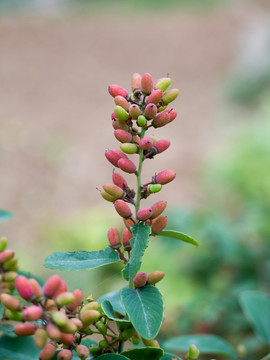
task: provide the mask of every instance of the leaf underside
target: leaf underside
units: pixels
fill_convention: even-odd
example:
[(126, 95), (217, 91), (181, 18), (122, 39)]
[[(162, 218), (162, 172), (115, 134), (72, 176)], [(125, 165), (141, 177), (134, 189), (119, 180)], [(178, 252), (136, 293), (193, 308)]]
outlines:
[(159, 233), (155, 235), (158, 236), (160, 236), (172, 238), (188, 243), (193, 244), (191, 245), (199, 246), (199, 242), (194, 239), (191, 237), (183, 233), (173, 230), (164, 230)]

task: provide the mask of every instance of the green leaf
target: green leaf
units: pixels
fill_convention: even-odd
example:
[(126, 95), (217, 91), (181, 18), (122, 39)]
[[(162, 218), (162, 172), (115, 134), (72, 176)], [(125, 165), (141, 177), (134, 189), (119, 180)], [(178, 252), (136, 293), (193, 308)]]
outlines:
[(233, 359), (236, 359), (236, 355), (233, 348), (223, 339), (217, 336), (213, 335), (187, 335), (173, 338), (168, 340), (164, 343), (163, 342), (163, 347), (169, 350), (176, 351), (183, 351), (188, 352), (189, 347), (192, 343), (199, 349), (202, 354), (206, 353), (217, 354), (227, 356)]
[(9, 324), (0, 324), (0, 333), (2, 332), (5, 336), (12, 337), (17, 337), (13, 330), (14, 330), (14, 326), (13, 326)]
[(99, 251), (89, 251), (67, 252), (56, 252), (50, 255), (46, 258), (44, 262), (44, 266), (48, 268), (62, 270), (82, 270), (91, 269), (120, 261), (117, 253), (112, 249), (106, 246), (106, 249)]
[(115, 311), (124, 316), (126, 315), (126, 312), (122, 304), (121, 297), (121, 291), (112, 291), (102, 296), (97, 300), (99, 304), (103, 304), (101, 303), (105, 300), (108, 300), (111, 304), (114, 310)]
[(163, 353), (164, 353), (162, 349), (158, 348), (150, 347), (147, 347), (143, 348), (138, 348), (120, 353), (126, 357), (131, 360), (140, 360), (145, 359), (158, 360), (162, 359)]
[(252, 325), (254, 327), (255, 331), (259, 338), (269, 344), (270, 344), (270, 300), (269, 296), (267, 296), (259, 292), (255, 291), (246, 291), (241, 294), (239, 298), (241, 306), (245, 315)]
[(122, 289), (121, 296), (122, 302), (136, 331), (145, 339), (150, 339), (155, 338), (160, 328), (163, 318), (163, 303), (162, 296), (157, 288), (149, 285), (143, 288), (131, 289), (126, 287)]
[(0, 209), (0, 222), (3, 222), (8, 220), (14, 217), (14, 215), (12, 213), (2, 209)]
[(182, 360), (182, 359), (175, 355), (170, 353), (165, 352), (164, 355), (161, 360), (172, 360), (170, 359)]
[(86, 338), (82, 340), (81, 343), (83, 345), (89, 348), (91, 345), (98, 345), (98, 342), (90, 338)]
[(128, 360), (128, 358), (122, 355), (114, 354), (105, 354), (101, 356), (96, 359), (105, 360)]
[(40, 351), (35, 345), (32, 337), (23, 338), (17, 337), (13, 338), (13, 337), (2, 336), (0, 339), (0, 359), (7, 360), (36, 360)]
[(113, 307), (109, 301), (108, 300), (104, 300), (101, 305), (102, 308), (104, 313), (106, 314), (108, 318), (117, 322), (123, 322), (130, 323), (130, 320), (124, 319), (120, 319), (116, 317), (115, 316)]
[(134, 237), (130, 241), (132, 248), (130, 259), (122, 271), (123, 275), (126, 280), (132, 280), (135, 276), (140, 268), (141, 264), (141, 259), (143, 255), (148, 244), (148, 240), (150, 233), (150, 226), (147, 226), (142, 223), (135, 224), (132, 228), (132, 233)]
[(196, 246), (199, 246), (199, 242), (196, 241), (196, 240), (189, 236), (183, 233), (177, 231), (171, 230), (164, 230), (159, 233), (155, 235), (158, 236), (160, 236), (172, 238), (186, 242)]

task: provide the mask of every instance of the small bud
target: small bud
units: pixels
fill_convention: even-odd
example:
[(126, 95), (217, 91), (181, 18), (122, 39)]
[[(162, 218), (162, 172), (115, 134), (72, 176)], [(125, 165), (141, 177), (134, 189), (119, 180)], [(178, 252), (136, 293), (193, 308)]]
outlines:
[(15, 250), (7, 249), (5, 250), (4, 251), (0, 253), (0, 263), (2, 264), (14, 257), (15, 252), (13, 251)]
[(117, 163), (118, 167), (123, 171), (132, 174), (130, 173), (135, 173), (136, 169), (136, 167), (134, 163), (130, 160), (126, 158), (121, 158)]
[(116, 210), (119, 215), (124, 218), (130, 218), (132, 214), (132, 213), (127, 203), (122, 200), (116, 200), (114, 204)]
[(167, 205), (167, 202), (165, 201), (158, 201), (158, 202), (154, 204), (151, 208), (152, 210), (152, 214), (151, 219), (153, 219), (159, 216), (165, 209)]
[(145, 116), (148, 120), (152, 119), (156, 116), (157, 112), (157, 108), (155, 104), (151, 103), (149, 103), (146, 107), (144, 112)]
[(65, 326), (68, 322), (68, 318), (66, 314), (60, 311), (54, 311), (51, 316), (53, 321), (56, 325), (61, 327)]
[(2, 304), (8, 309), (12, 311), (17, 311), (21, 310), (23, 306), (21, 302), (16, 298), (8, 294), (2, 293), (0, 299)]
[(43, 288), (43, 292), (46, 297), (51, 298), (53, 297), (58, 290), (60, 286), (62, 281), (61, 277), (57, 275), (53, 275), (46, 281)]
[(134, 225), (135, 221), (134, 217), (132, 217), (128, 219), (123, 219), (125, 226), (128, 228), (132, 227)]
[(23, 324), (19, 324), (14, 327), (14, 331), (17, 336), (21, 336), (23, 337), (30, 336), (34, 334), (36, 330), (36, 325), (32, 323), (21, 323)]
[(190, 360), (197, 360), (199, 356), (200, 352), (194, 344), (191, 344), (189, 348), (189, 351), (187, 357)]
[(145, 207), (138, 210), (137, 215), (137, 219), (141, 221), (145, 221), (151, 217), (152, 215), (152, 209), (149, 207)]
[(132, 135), (128, 132), (124, 130), (120, 129), (118, 129), (114, 131), (114, 135), (116, 139), (122, 143), (130, 143), (132, 140)]
[(118, 105), (114, 108), (114, 112), (117, 118), (121, 121), (127, 121), (129, 117), (129, 113), (120, 106)]
[(156, 271), (151, 272), (148, 276), (147, 283), (150, 285), (154, 285), (158, 282), (162, 280), (165, 275), (164, 272), (156, 270)]
[(163, 96), (163, 91), (159, 89), (154, 90), (150, 95), (149, 94), (147, 101), (149, 105), (151, 103), (157, 105), (161, 100)]
[(166, 77), (164, 78), (162, 78), (157, 81), (155, 85), (155, 89), (159, 89), (163, 91), (164, 92), (170, 85), (172, 81), (170, 78)]
[(40, 328), (38, 328), (35, 332), (34, 338), (35, 344), (39, 349), (43, 349), (45, 346), (47, 342), (47, 333), (44, 329)]
[(63, 344), (68, 346), (73, 345), (73, 344), (75, 340), (74, 336), (73, 334), (69, 334), (61, 333), (60, 340)]
[(147, 151), (151, 149), (153, 145), (153, 140), (149, 137), (146, 137), (142, 138), (139, 142), (139, 144), (140, 148)]
[(101, 314), (96, 310), (87, 310), (80, 313), (80, 320), (82, 321), (83, 325), (88, 325), (96, 321), (100, 318)]
[(156, 183), (163, 185), (164, 185), (174, 180), (176, 176), (175, 172), (171, 170), (165, 170), (159, 173), (153, 178), (153, 182)]
[(61, 336), (61, 333), (57, 326), (52, 323), (48, 323), (48, 325), (46, 327), (46, 331), (50, 339), (55, 340), (59, 340)]
[(141, 111), (139, 106), (135, 104), (132, 104), (129, 109), (129, 113), (133, 120), (136, 120), (137, 119), (140, 114), (141, 116)]
[(162, 112), (157, 114), (153, 120), (152, 119), (152, 124), (154, 127), (155, 128), (163, 127), (164, 126), (170, 122), (170, 117), (168, 113), (164, 111)]
[(108, 161), (112, 163), (114, 166), (118, 167), (118, 161), (122, 158), (127, 158), (127, 156), (122, 152), (117, 149), (112, 149), (114, 150), (106, 150), (105, 155)]
[(105, 191), (111, 196), (117, 199), (119, 199), (123, 197), (124, 193), (123, 189), (114, 184), (113, 184), (108, 183), (103, 186), (104, 191)]
[(168, 104), (175, 100), (179, 94), (179, 90), (177, 89), (170, 89), (172, 90), (167, 90), (163, 95), (162, 102), (163, 100), (163, 103), (167, 105)]
[(123, 88), (117, 85), (113, 84), (108, 87), (108, 90), (110, 94), (112, 97), (121, 96), (125, 98), (128, 96), (128, 92)]
[(106, 200), (110, 202), (114, 202), (118, 199), (108, 194), (105, 190), (101, 190), (100, 194), (101, 194), (102, 197)]
[(112, 227), (108, 231), (108, 238), (110, 245), (111, 248), (116, 249), (120, 248), (121, 246), (120, 237), (117, 229)]
[(79, 358), (83, 360), (87, 358), (89, 355), (89, 351), (87, 347), (83, 345), (78, 345), (76, 348), (76, 352)]
[(130, 239), (134, 238), (133, 237), (133, 235), (131, 231), (127, 228), (125, 228), (122, 233), (122, 240), (123, 246), (125, 251), (128, 251), (132, 249), (131, 245), (130, 244)]
[(142, 88), (141, 87), (141, 75), (138, 73), (134, 73), (132, 76), (131, 84), (131, 88), (134, 93), (134, 90)]
[(56, 351), (57, 348), (55, 344), (51, 343), (47, 343), (41, 352), (39, 356), (39, 360), (50, 360), (55, 355)]
[(133, 154), (137, 153), (138, 149), (138, 146), (136, 144), (132, 143), (123, 143), (120, 147), (123, 152), (127, 154)]
[(133, 281), (135, 287), (140, 288), (145, 286), (147, 282), (148, 277), (146, 273), (144, 272), (138, 272)]
[(139, 116), (138, 116), (137, 120), (137, 124), (141, 127), (145, 127), (147, 123), (146, 117), (142, 115), (141, 115)]
[(167, 216), (163, 216), (163, 215), (158, 217), (154, 219), (153, 220), (151, 226), (151, 231), (153, 235), (159, 234), (163, 229), (167, 226), (168, 220)]
[(75, 297), (73, 293), (71, 292), (63, 292), (57, 296), (55, 300), (57, 304), (59, 307), (66, 306), (72, 303), (75, 299)]
[(154, 339), (146, 340), (148, 339), (142, 339), (144, 344), (147, 346), (152, 347), (160, 347), (158, 341)]
[(148, 73), (146, 73), (142, 75), (141, 82), (141, 89), (144, 94), (149, 95), (151, 92), (153, 88), (153, 81), (151, 75)]
[(34, 296), (34, 291), (29, 281), (25, 276), (21, 275), (17, 277), (15, 281), (15, 286), (19, 294), (23, 299), (28, 300)]
[(38, 298), (40, 298), (42, 295), (42, 291), (41, 287), (36, 279), (31, 278), (30, 277), (29, 282), (31, 285), (33, 289), (35, 297)]
[(8, 241), (7, 243), (7, 238), (5, 237), (1, 237), (0, 240), (0, 252), (2, 252), (6, 249), (7, 245)]
[(64, 349), (60, 351), (57, 355), (57, 360), (71, 360), (73, 356), (72, 351), (68, 349)]
[(156, 193), (160, 191), (161, 191), (162, 187), (162, 185), (158, 184), (151, 184), (153, 185), (148, 185), (147, 187), (147, 191), (149, 194), (152, 193)]
[(160, 140), (156, 142), (153, 147), (154, 147), (156, 153), (161, 153), (167, 149), (168, 149), (170, 145), (170, 141), (168, 140)]
[(74, 297), (74, 301), (71, 304), (67, 305), (67, 307), (70, 311), (75, 310), (80, 304), (81, 306), (81, 304), (83, 300), (83, 291), (80, 289), (75, 289), (73, 292)]
[(25, 307), (22, 312), (23, 320), (26, 321), (36, 321), (40, 319), (42, 317), (43, 311), (40, 307), (36, 305), (32, 305), (32, 306)]
[(117, 105), (123, 108), (124, 110), (129, 111), (129, 107), (130, 105), (128, 101), (123, 96), (117, 95), (114, 99), (116, 105)]
[(113, 183), (117, 186), (124, 190), (126, 190), (128, 187), (128, 185), (126, 181), (121, 174), (116, 173), (114, 172), (112, 176)]

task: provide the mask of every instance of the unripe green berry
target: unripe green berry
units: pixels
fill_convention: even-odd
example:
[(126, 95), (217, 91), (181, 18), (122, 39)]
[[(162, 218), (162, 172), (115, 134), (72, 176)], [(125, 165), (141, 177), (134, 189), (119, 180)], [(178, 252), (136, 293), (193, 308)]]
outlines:
[(102, 350), (106, 348), (107, 346), (107, 342), (104, 340), (102, 340), (100, 341), (98, 346), (99, 350)]
[(126, 341), (135, 335), (136, 331), (133, 326), (131, 327), (129, 327), (125, 329), (121, 332), (121, 340)]
[(189, 351), (187, 357), (190, 360), (197, 360), (199, 356), (200, 352), (194, 344), (191, 344), (189, 348)]
[(68, 318), (66, 314), (60, 311), (53, 311), (51, 315), (53, 322), (57, 325), (61, 327), (65, 326), (68, 322)]
[(6, 249), (7, 245), (8, 241), (7, 243), (7, 238), (5, 237), (1, 237), (0, 240), (0, 252), (2, 252)]
[(123, 152), (127, 154), (134, 154), (138, 152), (138, 146), (136, 144), (132, 143), (123, 143), (120, 147)]
[(22, 313), (18, 311), (14, 311), (7, 309), (5, 309), (5, 315), (8, 319), (16, 321), (21, 321), (23, 320)]
[(147, 125), (147, 121), (145, 117), (146, 116), (141, 115), (139, 116), (138, 116), (137, 120), (137, 124), (142, 127), (145, 127), (146, 123)]
[(10, 271), (3, 274), (3, 281), (8, 282), (13, 282), (18, 275), (18, 273), (13, 271)]
[(118, 105), (114, 108), (114, 112), (117, 118), (121, 121), (127, 121), (129, 117), (129, 113), (124, 109), (120, 106)]
[(103, 322), (100, 321), (96, 323), (95, 326), (102, 335), (105, 335), (107, 332), (107, 328)]
[(166, 78), (162, 78), (157, 81), (155, 85), (155, 89), (159, 89), (163, 91), (164, 92), (170, 85), (172, 81), (169, 77), (164, 77)]
[(156, 271), (151, 272), (148, 276), (147, 283), (150, 285), (154, 285), (158, 282), (162, 280), (165, 275), (164, 272), (156, 270)]
[(82, 321), (83, 325), (88, 325), (99, 319), (101, 315), (97, 310), (87, 310), (85, 311), (80, 313), (80, 320)]
[(168, 104), (175, 100), (179, 94), (179, 90), (177, 89), (170, 89), (172, 90), (167, 90), (163, 95), (162, 99), (163, 103), (167, 105)]
[(110, 202), (114, 202), (118, 199), (114, 197), (109, 194), (104, 190), (100, 190), (102, 191), (100, 193), (103, 198), (104, 199)]
[(162, 185), (158, 184), (151, 184), (153, 185), (148, 185), (147, 189), (148, 193), (156, 193), (160, 191), (161, 191), (162, 187)]
[(123, 197), (124, 196), (124, 192), (121, 188), (114, 184), (113, 184), (108, 183), (104, 185), (103, 188), (108, 194), (114, 198), (119, 199)]
[(77, 331), (77, 327), (75, 323), (74, 323), (70, 320), (68, 320), (68, 321), (65, 325), (60, 327), (61, 331), (66, 334), (73, 334)]
[(39, 349), (43, 349), (45, 346), (47, 342), (47, 333), (44, 329), (40, 328), (38, 328), (35, 332), (34, 338), (35, 344)]
[(75, 299), (75, 297), (73, 293), (71, 292), (64, 292), (57, 296), (55, 300), (58, 306), (60, 307), (68, 305), (72, 303)]

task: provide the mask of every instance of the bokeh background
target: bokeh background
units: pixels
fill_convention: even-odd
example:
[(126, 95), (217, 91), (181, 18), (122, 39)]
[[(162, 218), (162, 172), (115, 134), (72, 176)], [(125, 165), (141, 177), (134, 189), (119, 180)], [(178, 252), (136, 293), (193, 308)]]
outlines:
[[(106, 246), (108, 227), (123, 224), (109, 203), (105, 203), (96, 189), (111, 180), (112, 168), (104, 156), (105, 149), (118, 146), (112, 130), (110, 117), (114, 104), (107, 91), (108, 84), (116, 83), (129, 89), (132, 72), (150, 72), (155, 79), (169, 74), (181, 94), (174, 106), (180, 116), (168, 126), (154, 132), (157, 137), (171, 139), (171, 148), (145, 165), (145, 182), (155, 172), (171, 167), (177, 174), (176, 180), (150, 200), (168, 199), (169, 228), (185, 232), (198, 239), (201, 244), (199, 249), (167, 239), (153, 240), (147, 249), (142, 270), (148, 272), (158, 269), (165, 271), (166, 277), (160, 287), (165, 296), (166, 318), (161, 337), (198, 332), (211, 332), (225, 337), (234, 345), (244, 344), (250, 352), (258, 354), (265, 349), (254, 338), (239, 306), (238, 295), (244, 289), (257, 289), (269, 293), (270, 250), (269, 245), (270, 171), (270, 5), (268, 0), (174, 0), (100, 1), (82, 0), (0, 0), (0, 207), (15, 213), (15, 219), (1, 225), (1, 235), (6, 235), (20, 260), (22, 270), (33, 272), (45, 280), (52, 272), (42, 267), (43, 259), (53, 251), (96, 250)], [(123, 286), (115, 265), (89, 272), (71, 272), (62, 274), (72, 289), (79, 286), (97, 297), (105, 292)]]

